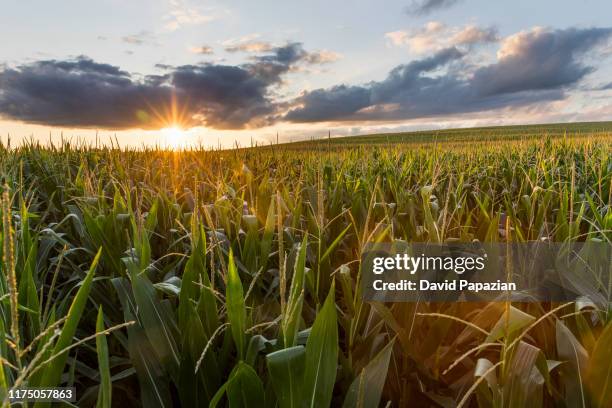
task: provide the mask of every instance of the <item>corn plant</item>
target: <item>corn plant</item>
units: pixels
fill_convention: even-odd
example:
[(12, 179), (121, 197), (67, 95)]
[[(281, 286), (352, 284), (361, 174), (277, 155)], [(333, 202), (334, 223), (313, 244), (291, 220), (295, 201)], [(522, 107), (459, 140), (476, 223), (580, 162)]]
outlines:
[(72, 142), (47, 147), (30, 142), (16, 148), (0, 147), (2, 186), (0, 310), (0, 400), (8, 406), (7, 390), (28, 386), (75, 386), (79, 406), (375, 407), (379, 406), (502, 407), (612, 407), (612, 325), (609, 307), (585, 296), (572, 303), (379, 303), (362, 300), (360, 261), (368, 242), (522, 242), (545, 240), (561, 242), (612, 241), (612, 140), (609, 124), (576, 124), (568, 129), (560, 125), (459, 130), (408, 135), (369, 136), (221, 151), (194, 148), (182, 151), (89, 146)]

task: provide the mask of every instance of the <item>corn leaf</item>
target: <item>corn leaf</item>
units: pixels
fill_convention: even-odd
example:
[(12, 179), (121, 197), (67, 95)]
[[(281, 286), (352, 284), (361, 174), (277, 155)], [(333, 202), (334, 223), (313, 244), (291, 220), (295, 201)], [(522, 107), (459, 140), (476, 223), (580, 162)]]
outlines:
[[(100, 377), (100, 382), (97, 407), (102, 408), (108, 408), (111, 406), (112, 396), (112, 388), (109, 361), (109, 354), (107, 341), (105, 335), (98, 335), (96, 338), (96, 349), (98, 360), (98, 366)], [(101, 332), (105, 330), (104, 323), (104, 317), (102, 307), (100, 306), (97, 319), (96, 328), (96, 332)]]
[(244, 358), (246, 340), (245, 336), (246, 320), (246, 309), (244, 299), (243, 287), (234, 261), (233, 252), (230, 250), (229, 259), (229, 266), (227, 282), (226, 298), (228, 318), (231, 328), (231, 332), (240, 358)]
[(304, 286), (305, 266), (307, 247), (307, 237), (305, 236), (301, 244), (298, 255), (295, 262), (295, 267), (288, 300), (286, 313), (283, 317), (282, 329), (283, 333), (283, 342), (285, 347), (290, 347), (295, 345), (302, 311)]
[(361, 408), (378, 407), (387, 375), (389, 364), (392, 353), (395, 340), (392, 340), (362, 369), (360, 373), (351, 384), (344, 400), (343, 407), (348, 408), (356, 407)]
[(132, 273), (131, 278), (134, 297), (137, 307), (139, 317), (143, 327), (150, 342), (161, 363), (175, 379), (177, 378), (179, 362), (179, 353), (176, 342), (176, 324), (172, 315), (158, 298), (154, 286), (144, 274)]
[(334, 297), (335, 286), (333, 283), (324, 305), (316, 318), (307, 342), (304, 384), (304, 394), (308, 399), (306, 405), (311, 408), (320, 407), (326, 407), (330, 405), (336, 377), (338, 353), (338, 333), (336, 307)]
[(586, 398), (583, 379), (589, 358), (587, 352), (563, 322), (557, 319), (556, 326), (556, 338), (557, 352), (560, 360), (566, 363), (560, 369), (562, 373), (562, 380), (564, 388), (565, 399), (568, 405), (574, 407), (586, 407)]
[(280, 408), (296, 408), (301, 407), (301, 402), (306, 395), (302, 395), (301, 391), (303, 384), (306, 352), (304, 346), (295, 346), (271, 353), (266, 356), (267, 365), (271, 380), (278, 402)]
[(601, 408), (612, 406), (612, 323), (608, 323), (604, 330), (597, 340), (596, 344), (591, 356), (587, 374), (586, 383), (590, 393), (590, 399), (594, 407)]
[[(94, 274), (100, 258), (101, 252), (101, 248), (96, 255), (92, 263), (88, 272), (74, 298), (69, 310), (60, 335), (53, 349), (52, 356), (60, 353), (71, 344), (79, 322), (87, 303), (92, 284)], [(56, 386), (60, 383), (62, 374), (65, 366), (68, 355), (68, 352), (64, 352), (56, 358), (48, 363), (44, 370), (42, 377), (38, 386), (43, 387), (52, 387)], [(48, 406), (48, 403), (37, 403), (35, 407), (44, 406)]]
[(244, 362), (239, 362), (230, 382), (227, 389), (227, 395), (230, 407), (259, 408), (264, 406), (265, 399), (263, 385), (260, 379), (254, 369)]

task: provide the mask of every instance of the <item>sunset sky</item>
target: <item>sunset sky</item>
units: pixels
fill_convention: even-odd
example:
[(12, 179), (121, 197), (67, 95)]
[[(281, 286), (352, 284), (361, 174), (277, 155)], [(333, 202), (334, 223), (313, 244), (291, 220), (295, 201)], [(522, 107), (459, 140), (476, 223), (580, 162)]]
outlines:
[(352, 1), (190, 1), (186, 0), (76, 1), (27, 1), (5, 0), (0, 8), (0, 135), (15, 140), (31, 136), (39, 140), (80, 137), (91, 142), (97, 133), (102, 141), (115, 134), (122, 145), (160, 144), (174, 146), (201, 143), (208, 146), (259, 143), (275, 140), (277, 131), (283, 141), (325, 136), (329, 128), (335, 136), (377, 132), (518, 123), (612, 120), (612, 3), (608, 0), (536, 0), (490, 1), (484, 0)]

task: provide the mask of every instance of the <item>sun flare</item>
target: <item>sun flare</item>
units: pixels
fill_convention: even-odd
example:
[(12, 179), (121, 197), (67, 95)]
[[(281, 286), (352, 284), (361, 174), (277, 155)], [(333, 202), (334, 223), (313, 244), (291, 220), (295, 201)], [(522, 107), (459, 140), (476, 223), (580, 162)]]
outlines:
[(186, 131), (177, 126), (172, 126), (170, 127), (162, 128), (161, 131), (165, 145), (170, 148), (175, 149), (184, 147), (187, 140), (186, 135)]

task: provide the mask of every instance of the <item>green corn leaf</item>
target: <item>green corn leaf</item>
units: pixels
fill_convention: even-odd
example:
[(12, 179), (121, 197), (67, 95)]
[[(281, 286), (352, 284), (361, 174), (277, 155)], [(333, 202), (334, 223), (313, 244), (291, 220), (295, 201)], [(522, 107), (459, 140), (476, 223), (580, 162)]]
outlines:
[(245, 336), (246, 322), (246, 309), (244, 299), (243, 287), (234, 261), (233, 253), (230, 249), (229, 258), (229, 266), (227, 282), (226, 297), (228, 319), (231, 327), (231, 332), (240, 358), (244, 358), (246, 340)]
[[(92, 263), (88, 272), (74, 298), (69, 310), (60, 335), (53, 349), (52, 355), (58, 354), (71, 344), (79, 322), (85, 308), (91, 288), (94, 274), (101, 255), (101, 248), (97, 253)], [(43, 387), (53, 387), (59, 384), (68, 357), (68, 353), (64, 352), (56, 358), (48, 363), (48, 366), (44, 368), (44, 373), (38, 386)], [(50, 403), (36, 403), (36, 407), (48, 406)]]
[(220, 324), (215, 295), (210, 287), (210, 282), (207, 274), (203, 274), (203, 285), (200, 290), (200, 294), (197, 309), (198, 315), (199, 315), (205, 330), (207, 336), (211, 336)]
[(225, 394), (227, 390), (229, 385), (229, 381), (223, 384), (217, 391), (211, 400), (209, 404), (209, 408), (216, 408), (219, 403)]
[(343, 407), (348, 408), (358, 407), (361, 408), (374, 408), (379, 406), (380, 401), (388, 370), (390, 360), (395, 340), (392, 340), (362, 369), (359, 375), (353, 382), (347, 392), (344, 400)]
[(265, 399), (265, 395), (262, 382), (255, 371), (249, 365), (241, 360), (233, 369), (228, 379), (218, 390), (211, 400), (208, 408), (215, 408), (221, 400), (224, 395), (227, 395), (229, 408), (258, 408), (264, 406)]
[(238, 365), (227, 389), (227, 395), (229, 403), (229, 407), (244, 408), (259, 408), (264, 406), (265, 399), (263, 385), (256, 372), (247, 364), (241, 361)]
[(25, 310), (31, 311), (28, 315), (28, 320), (31, 326), (32, 336), (33, 337), (40, 332), (40, 305), (34, 277), (35, 277), (36, 271), (37, 245), (31, 242), (30, 246), (25, 264), (21, 273), (19, 288), (19, 304)]
[(139, 317), (143, 327), (150, 342), (161, 363), (175, 379), (177, 378), (179, 362), (179, 353), (176, 341), (176, 323), (172, 314), (157, 297), (156, 291), (153, 285), (144, 274), (132, 273), (131, 278), (134, 297), (137, 307)]
[(349, 224), (335, 239), (329, 246), (325, 252), (321, 257), (320, 263), (321, 262), (328, 258), (340, 242), (344, 236), (353, 226)]
[[(98, 335), (96, 338), (96, 349), (98, 360), (98, 365), (100, 377), (100, 385), (97, 403), (97, 407), (102, 408), (108, 408), (111, 406), (112, 396), (112, 388), (109, 361), (109, 354), (107, 341), (105, 335)], [(100, 332), (105, 331), (102, 307), (100, 305), (96, 325), (96, 332)]]
[(136, 371), (138, 377), (142, 402), (142, 407), (167, 408), (172, 407), (172, 402), (168, 380), (164, 373), (157, 357), (145, 332), (140, 326), (133, 325), (128, 327), (128, 349), (132, 363)]
[(216, 353), (211, 349), (207, 352), (199, 368), (198, 372), (194, 375), (195, 366), (208, 342), (209, 338), (205, 333), (201, 322), (196, 310), (196, 306), (192, 304), (191, 307), (190, 319), (186, 325), (186, 330), (182, 332), (182, 347), (179, 384), (179, 393), (182, 406), (202, 406), (208, 403), (216, 392), (221, 383), (220, 370), (218, 366)]
[(199, 270), (202, 266), (201, 257), (197, 247), (195, 251), (190, 257), (185, 266), (185, 267), (181, 282), (181, 286), (179, 295), (178, 320), (180, 330), (184, 331), (189, 320), (189, 315), (191, 311), (191, 301), (197, 297), (198, 291), (196, 284), (198, 280)]
[(295, 267), (288, 300), (286, 313), (283, 317), (282, 327), (283, 335), (283, 342), (285, 347), (290, 347), (295, 345), (296, 338), (302, 311), (303, 302), (303, 298), (306, 255), (307, 249), (307, 237), (305, 236), (301, 244), (299, 252), (295, 262)]
[(304, 346), (295, 346), (271, 353), (266, 356), (266, 360), (271, 382), (278, 400), (278, 404), (280, 408), (296, 408), (300, 407), (304, 397), (301, 392), (303, 384), (303, 380), (306, 354)]
[(306, 405), (311, 408), (326, 407), (330, 405), (336, 377), (338, 353), (338, 333), (336, 307), (334, 297), (335, 286), (333, 282), (328, 296), (314, 323), (306, 345), (306, 361), (304, 383), (304, 394), (308, 399)]
[(202, 225), (200, 227), (199, 240), (197, 246), (200, 249), (196, 251), (202, 255), (197, 258), (199, 263), (194, 264), (194, 267), (201, 268), (199, 276), (202, 280), (202, 284), (198, 301), (197, 310), (207, 336), (211, 336), (220, 324), (215, 295), (211, 287), (211, 282), (207, 272), (205, 255), (206, 251), (206, 236)]
[(275, 223), (276, 219), (275, 206), (275, 201), (271, 199), (266, 219), (263, 235), (261, 241), (261, 250), (260, 252), (261, 256), (260, 260), (261, 268), (265, 270), (266, 266), (267, 266), (268, 258), (272, 249), (272, 244), (274, 236)]

